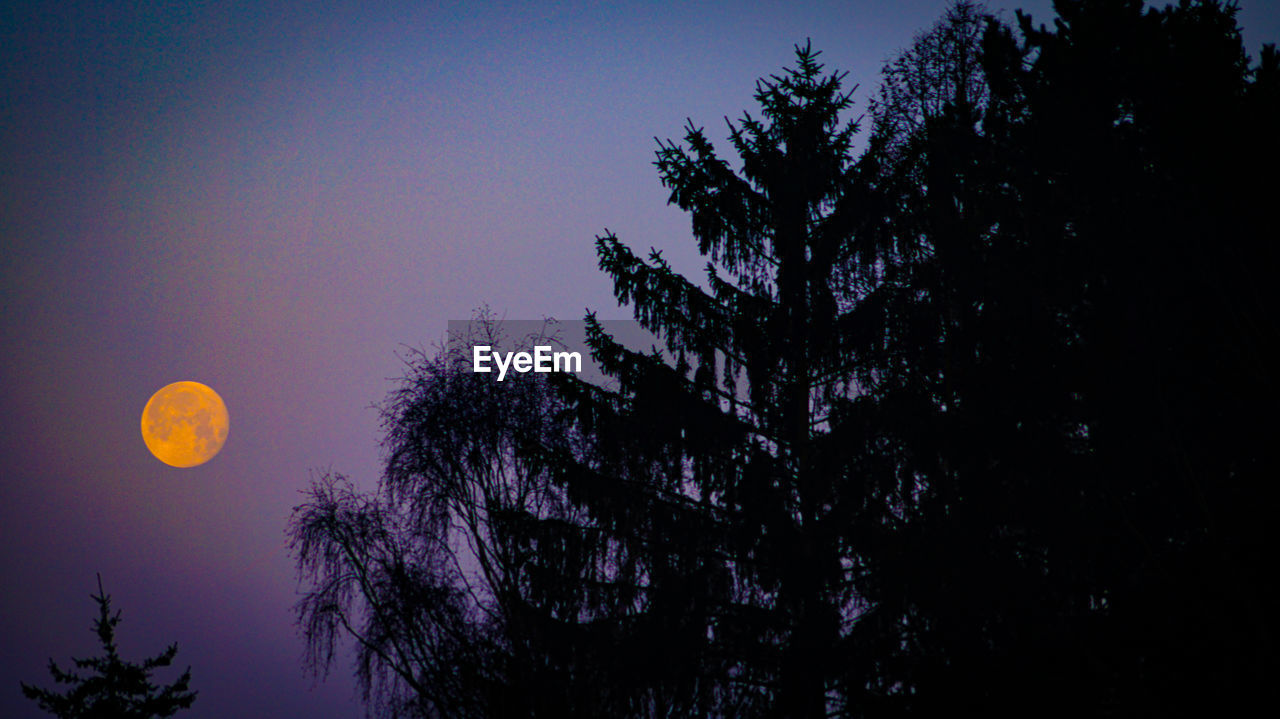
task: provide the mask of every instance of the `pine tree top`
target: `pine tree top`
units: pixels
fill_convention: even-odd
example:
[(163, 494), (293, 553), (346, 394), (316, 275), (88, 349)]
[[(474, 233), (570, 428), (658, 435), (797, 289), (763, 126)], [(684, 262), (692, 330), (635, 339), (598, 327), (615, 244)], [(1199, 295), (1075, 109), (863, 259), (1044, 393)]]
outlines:
[(171, 685), (158, 685), (151, 682), (151, 674), (156, 669), (169, 666), (176, 655), (178, 645), (172, 644), (159, 654), (137, 663), (127, 662), (119, 654), (114, 630), (121, 620), (120, 611), (112, 613), (109, 595), (105, 594), (99, 574), (97, 594), (90, 596), (98, 604), (98, 616), (92, 628), (104, 650), (103, 655), (87, 658), (72, 658), (73, 669), (62, 669), (53, 659), (49, 660), (48, 668), (56, 684), (69, 686), (65, 693), (21, 683), (23, 694), (39, 704), (42, 710), (63, 719), (163, 719), (191, 706), (198, 692), (189, 691), (190, 667)]

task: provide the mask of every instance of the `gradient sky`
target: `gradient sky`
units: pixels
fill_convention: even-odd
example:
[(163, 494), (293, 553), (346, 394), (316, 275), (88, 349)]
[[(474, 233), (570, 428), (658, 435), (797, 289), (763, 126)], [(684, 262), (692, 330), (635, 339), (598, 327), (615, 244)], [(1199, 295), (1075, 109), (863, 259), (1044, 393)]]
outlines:
[[(123, 615), (119, 638), (125, 658), (137, 660), (176, 640), (200, 697), (184, 717), (358, 717), (362, 712), (347, 663), (319, 683), (304, 673), (292, 610), (298, 585), (284, 537), (288, 516), (315, 472), (333, 469), (372, 487), (379, 473), (378, 403), (402, 376), (404, 347), (429, 347), (443, 338), (447, 323), (486, 303), (508, 318), (580, 318), (586, 307), (622, 319), (593, 253), (593, 237), (608, 227), (636, 249), (662, 248), (680, 270), (699, 272), (685, 215), (667, 203), (653, 166), (655, 138), (679, 138), (689, 116), (727, 153), (723, 118), (754, 109), (754, 80), (792, 63), (794, 45), (810, 37), (830, 69), (848, 70), (860, 114), (885, 61), (941, 15), (942, 0), (669, 4), (306, 2), (17, 2), (0, 5), (0, 605), (0, 716), (43, 717), (19, 692), (18, 680), (49, 685), (45, 663), (98, 652), (91, 628), (96, 571)], [(166, 467), (146, 453), (138, 421), (150, 393), (178, 379), (204, 382), (220, 392), (231, 413), (230, 436), (221, 455), (186, 471)], [(1240, 17), (1250, 51), (1280, 36), (1277, 4), (1245, 1)], [(1009, 4), (1048, 22), (1048, 1)]]

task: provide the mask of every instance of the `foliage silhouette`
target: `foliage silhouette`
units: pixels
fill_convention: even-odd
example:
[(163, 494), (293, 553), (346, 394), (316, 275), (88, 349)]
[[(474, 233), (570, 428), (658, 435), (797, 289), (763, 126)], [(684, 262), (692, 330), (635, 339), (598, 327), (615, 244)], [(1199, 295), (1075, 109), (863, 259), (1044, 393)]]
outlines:
[[(92, 596), (100, 611), (93, 627), (105, 652), (102, 656), (72, 660), (75, 669), (61, 669), (51, 658), (48, 669), (56, 683), (70, 685), (64, 693), (21, 683), (22, 692), (28, 698), (36, 701), (42, 710), (63, 719), (154, 719), (172, 716), (193, 704), (198, 692), (189, 691), (190, 667), (170, 685), (159, 686), (152, 683), (151, 675), (155, 669), (169, 666), (177, 652), (177, 644), (171, 645), (160, 654), (137, 664), (125, 661), (119, 656), (115, 636), (115, 627), (120, 621), (120, 613), (111, 614), (110, 597), (104, 593), (99, 575), (98, 594)], [(90, 674), (81, 674), (78, 670), (89, 670)]]
[[(1244, 182), (1276, 167), (1277, 89), (1273, 48), (1250, 69), (1230, 7), (1201, 1), (1145, 12), (1140, 2), (1060, 2), (1053, 32), (1019, 15), (1020, 33), (990, 22), (983, 45), (986, 106), (967, 108), (958, 100), (896, 144), (914, 149), (885, 175), (920, 179), (898, 183), (897, 235), (918, 238), (928, 247), (925, 261), (909, 269), (890, 313), (903, 328), (889, 347), (913, 420), (899, 437), (904, 462), (927, 488), (918, 526), (897, 553), (904, 567), (879, 579), (901, 609), (898, 680), (913, 689), (909, 709), (931, 714), (967, 706), (991, 714), (1045, 713), (1105, 715), (1219, 713), (1251, 705), (1276, 663), (1268, 652), (1275, 625), (1261, 608), (1276, 589), (1265, 562), (1269, 484), (1275, 473), (1275, 385), (1264, 369), (1276, 360), (1275, 287), (1263, 274), (1277, 265), (1264, 182)], [(895, 403), (886, 396), (877, 408), (892, 415)]]
[[(620, 300), (634, 304), (641, 324), (665, 338), (676, 362), (632, 353), (605, 336), (591, 316), (587, 328), (594, 354), (617, 391), (572, 382), (554, 396), (534, 380), (517, 386), (464, 372), (466, 357), (442, 357), (410, 382), (389, 413), (389, 467), (379, 494), (365, 497), (326, 478), (295, 515), (291, 530), (300, 568), (313, 587), (299, 608), (315, 666), (328, 665), (335, 636), (348, 633), (360, 644), (359, 676), (389, 714), (493, 712), (487, 697), (500, 689), (534, 714), (565, 716), (732, 713), (744, 716), (778, 706), (813, 715), (842, 700), (831, 686), (857, 662), (836, 648), (846, 643), (860, 599), (852, 586), (858, 563), (849, 534), (865, 503), (860, 493), (823, 477), (845, 469), (840, 439), (815, 425), (838, 426), (837, 403), (854, 394), (843, 315), (877, 260), (873, 229), (864, 243), (852, 243), (868, 199), (850, 151), (855, 125), (839, 120), (851, 101), (838, 75), (824, 75), (815, 51), (797, 47), (797, 67), (757, 85), (763, 120), (745, 116), (731, 136), (745, 167), (741, 177), (717, 158), (700, 130), (689, 127), (689, 149), (663, 142), (656, 164), (676, 203), (693, 214), (694, 235), (732, 279), (712, 274), (710, 295), (675, 274), (656, 253), (645, 264), (611, 235), (597, 239), (602, 268), (613, 276)], [(458, 689), (442, 675), (457, 663), (456, 652), (475, 655), (475, 674), (495, 684)], [(479, 588), (469, 586), (447, 527), (462, 526), (468, 554), (481, 567)], [(430, 588), (436, 608), (414, 610), (423, 587)]]
[(436, 354), (415, 353), (408, 362), (408, 374), (383, 407), (387, 467), (376, 493), (362, 493), (343, 475), (324, 475), (312, 484), (306, 502), (295, 509), (289, 531), (302, 579), (310, 586), (296, 610), (308, 644), (308, 665), (324, 672), (333, 662), (336, 641), (344, 636), (356, 641), (357, 677), (370, 707), (385, 716), (556, 716), (557, 703), (542, 697), (554, 689), (529, 653), (536, 647), (517, 605), (522, 594), (546, 592), (530, 564), (549, 534), (531, 535), (528, 528), (542, 518), (562, 523), (576, 514), (516, 450), (521, 443), (535, 441), (550, 446), (570, 438), (553, 419), (558, 401), (539, 375), (512, 374), (501, 384), (470, 370), (472, 343), (500, 346), (508, 339), (548, 345), (554, 338), (503, 338), (492, 314), (482, 310), (471, 325), (475, 334), (454, 338)]
[[(926, 31), (918, 34), (909, 48), (901, 52), (882, 68), (880, 88), (869, 104), (873, 125), (873, 152), (883, 155), (881, 162), (900, 171), (919, 168), (927, 126), (950, 114), (963, 113), (960, 123), (978, 126), (990, 96), (983, 66), (983, 38), (987, 29), (995, 20), (982, 5), (961, 0), (950, 5), (943, 17)], [(924, 177), (913, 175), (909, 178), (918, 185), (923, 183)]]
[(897, 250), (882, 230), (882, 206), (873, 165), (855, 163), (851, 148), (857, 124), (841, 119), (853, 102), (840, 74), (824, 74), (816, 50), (798, 46), (796, 66), (757, 84), (760, 118), (747, 115), (728, 129), (740, 172), (718, 157), (702, 129), (689, 124), (684, 146), (661, 142), (656, 165), (673, 203), (689, 213), (700, 252), (708, 257), (706, 290), (676, 273), (655, 250), (643, 261), (611, 233), (596, 239), (601, 268), (612, 277), (619, 302), (631, 305), (640, 324), (664, 338), (673, 363), (619, 347), (588, 318), (593, 354), (619, 383), (614, 392), (565, 381), (564, 393), (591, 446), (579, 457), (547, 455), (549, 473), (589, 515), (598, 534), (592, 560), (605, 568), (591, 579), (608, 585), (627, 601), (614, 605), (608, 644), (590, 649), (618, 684), (636, 675), (632, 662), (609, 657), (645, 657), (648, 686), (627, 708), (632, 714), (825, 716), (848, 713), (861, 693), (871, 655), (857, 637), (871, 599), (858, 586), (871, 561), (867, 552), (879, 527), (894, 523), (913, 498), (910, 485), (868, 485), (847, 451), (862, 430), (858, 385), (873, 380), (876, 368), (862, 361), (856, 346), (866, 299)]
[(843, 74), (825, 74), (813, 49), (798, 46), (796, 65), (757, 84), (760, 113), (728, 124), (735, 165), (719, 158), (703, 130), (690, 123), (683, 143), (659, 142), (657, 170), (709, 261), (704, 282), (684, 278), (655, 250), (644, 259), (608, 232), (595, 245), (618, 298), (666, 347), (642, 354), (613, 341), (588, 314), (588, 341), (609, 385), (525, 375), (498, 385), (455, 352), (421, 359), (387, 408), (387, 469), (377, 493), (362, 494), (338, 477), (321, 478), (290, 527), (308, 593), (298, 608), (315, 668), (328, 667), (337, 637), (357, 640), (359, 675), (371, 704), (390, 716), (775, 716), (1224, 714), (1256, 705), (1275, 670), (1269, 484), (1280, 472), (1277, 436), (1277, 251), (1269, 177), (1280, 160), (1280, 59), (1270, 45), (1250, 64), (1230, 5), (1195, 1), (1147, 11), (1139, 1), (1058, 1), (1052, 31), (1019, 13), (1017, 29), (961, 2), (886, 67), (867, 150), (855, 159)]

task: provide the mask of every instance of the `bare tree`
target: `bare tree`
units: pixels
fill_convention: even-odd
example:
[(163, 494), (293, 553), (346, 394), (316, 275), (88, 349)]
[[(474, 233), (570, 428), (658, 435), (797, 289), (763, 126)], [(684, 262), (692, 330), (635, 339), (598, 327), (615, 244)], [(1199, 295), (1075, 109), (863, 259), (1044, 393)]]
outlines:
[[(573, 510), (541, 480), (537, 467), (518, 456), (517, 447), (534, 437), (553, 445), (554, 399), (539, 375), (511, 375), (502, 383), (472, 372), (464, 349), (482, 338), (461, 338), (432, 356), (416, 351), (408, 360), (408, 374), (383, 407), (387, 467), (375, 491), (362, 493), (346, 476), (328, 473), (312, 483), (305, 503), (295, 508), (289, 532), (305, 593), (296, 610), (307, 641), (309, 665), (318, 672), (328, 671), (340, 638), (355, 641), (358, 679), (371, 710), (385, 716), (503, 716), (539, 703), (519, 688), (536, 691), (539, 683), (519, 675), (529, 664), (511, 662), (521, 651), (521, 615), (513, 603), (528, 593), (529, 529), (543, 519), (565, 520)], [(490, 345), (502, 343), (492, 316), (483, 313), (473, 325)]]
[(873, 143), (881, 143), (891, 161), (911, 152), (929, 122), (952, 112), (963, 114), (962, 121), (972, 127), (979, 123), (990, 95), (982, 60), (982, 42), (990, 20), (994, 19), (982, 5), (966, 0), (960, 0), (950, 6), (945, 15), (928, 30), (916, 36), (912, 44), (883, 67), (881, 88), (869, 107), (873, 120)]

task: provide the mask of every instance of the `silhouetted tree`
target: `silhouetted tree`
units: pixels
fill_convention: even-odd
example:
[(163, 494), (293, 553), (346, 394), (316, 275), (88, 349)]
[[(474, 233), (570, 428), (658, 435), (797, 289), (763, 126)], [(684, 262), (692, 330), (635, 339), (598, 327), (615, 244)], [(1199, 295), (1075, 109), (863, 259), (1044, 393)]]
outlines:
[(1143, 714), (1232, 713), (1255, 702), (1276, 662), (1269, 651), (1275, 624), (1262, 608), (1276, 589), (1267, 565), (1269, 483), (1276, 474), (1275, 384), (1262, 368), (1275, 362), (1277, 291), (1265, 273), (1277, 266), (1269, 183), (1225, 180), (1262, 177), (1276, 166), (1277, 89), (1273, 49), (1251, 70), (1230, 7), (1204, 1), (1145, 11), (1140, 2), (1055, 2), (1059, 16), (1051, 32), (1020, 15), (1020, 33), (990, 22), (981, 54), (990, 92), (980, 114), (955, 103), (910, 135), (913, 185), (898, 184), (894, 234), (923, 242), (926, 258), (902, 273), (904, 288), (885, 308), (898, 330), (885, 345), (894, 386), (914, 419), (906, 425), (888, 392), (877, 396), (878, 427), (889, 433), (923, 489), (918, 520), (866, 591), (881, 596), (902, 629), (885, 682), (908, 690), (903, 708), (930, 715), (965, 707), (988, 714)]
[(193, 704), (198, 692), (189, 691), (190, 667), (171, 684), (164, 686), (153, 684), (151, 678), (153, 671), (170, 665), (177, 651), (177, 645), (173, 644), (160, 654), (138, 664), (124, 661), (119, 655), (115, 637), (115, 627), (120, 621), (120, 613), (111, 614), (109, 596), (104, 593), (99, 575), (98, 594), (92, 596), (99, 608), (99, 615), (93, 627), (105, 652), (103, 656), (72, 660), (75, 669), (61, 669), (51, 658), (49, 670), (55, 682), (70, 686), (64, 693), (21, 683), (23, 694), (38, 703), (41, 709), (63, 719), (154, 719), (172, 716)]
[[(529, 565), (553, 561), (551, 525), (573, 526), (574, 512), (516, 450), (521, 443), (535, 441), (554, 447), (565, 438), (554, 419), (557, 401), (539, 375), (512, 374), (502, 383), (471, 371), (470, 344), (503, 344), (493, 316), (484, 311), (473, 324), (474, 335), (455, 337), (435, 355), (414, 354), (404, 381), (383, 407), (387, 467), (375, 492), (361, 492), (342, 475), (326, 475), (311, 484), (307, 502), (296, 508), (288, 530), (306, 591), (296, 610), (307, 640), (309, 665), (322, 672), (332, 664), (336, 641), (345, 637), (356, 643), (357, 676), (371, 709), (389, 717), (562, 716), (564, 690), (540, 670), (540, 644), (532, 640), (516, 602), (522, 596), (565, 592), (543, 586)], [(531, 530), (545, 519), (542, 531)]]
[(684, 278), (655, 250), (642, 259), (611, 233), (597, 238), (597, 255), (619, 298), (666, 346), (644, 354), (621, 346), (588, 315), (588, 341), (610, 384), (471, 374), (457, 352), (419, 361), (386, 410), (388, 466), (377, 493), (362, 494), (336, 476), (319, 480), (290, 526), (301, 571), (311, 586), (299, 608), (315, 667), (329, 666), (336, 637), (354, 638), (365, 696), (391, 716), (768, 716), (1221, 714), (1257, 703), (1274, 667), (1268, 483), (1280, 474), (1275, 367), (1280, 365), (1272, 184), (1264, 180), (1279, 161), (1280, 63), (1271, 47), (1250, 67), (1230, 7), (1204, 1), (1145, 11), (1140, 2), (1059, 2), (1053, 31), (1020, 14), (1016, 30), (961, 2), (886, 69), (869, 149), (855, 161), (842, 74), (825, 74), (810, 47), (797, 48), (797, 66), (757, 84), (761, 114), (729, 123), (732, 166), (691, 123), (683, 144), (660, 142), (656, 167), (709, 262), (704, 282)]
[(579, 644), (614, 686), (635, 686), (629, 715), (821, 716), (851, 715), (865, 689), (872, 648), (859, 641), (858, 626), (874, 605), (859, 589), (878, 527), (894, 524), (914, 501), (911, 485), (878, 481), (855, 470), (849, 450), (863, 438), (859, 386), (875, 382), (875, 369), (858, 358), (859, 331), (884, 331), (860, 306), (907, 247), (890, 246), (878, 223), (887, 211), (873, 185), (876, 170), (854, 162), (850, 145), (858, 125), (841, 118), (853, 102), (840, 74), (824, 74), (816, 50), (797, 47), (796, 66), (757, 84), (761, 115), (729, 123), (730, 142), (741, 163), (738, 171), (717, 156), (702, 129), (689, 125), (684, 145), (661, 143), (656, 164), (673, 203), (690, 213), (699, 251), (710, 258), (703, 287), (678, 274), (656, 250), (644, 261), (610, 233), (596, 239), (601, 268), (613, 278), (616, 296), (644, 327), (663, 338), (671, 360), (629, 350), (610, 339), (588, 315), (588, 342), (617, 389), (607, 390), (566, 379), (563, 390), (588, 445), (578, 456), (547, 454), (549, 475), (589, 517), (593, 584), (605, 587), (613, 605), (592, 620)]
[(878, 246), (876, 196), (850, 155), (856, 125), (840, 119), (852, 102), (839, 74), (824, 74), (813, 50), (797, 47), (797, 66), (757, 85), (763, 119), (746, 116), (729, 133), (744, 166), (739, 174), (716, 156), (701, 130), (689, 126), (687, 148), (662, 142), (656, 163), (675, 204), (692, 213), (694, 236), (712, 260), (706, 292), (674, 272), (655, 251), (645, 263), (610, 234), (597, 239), (601, 267), (613, 277), (619, 300), (634, 305), (639, 323), (665, 340), (671, 358), (633, 352), (616, 343), (589, 317), (587, 339), (614, 389), (569, 381), (554, 395), (534, 376), (501, 383), (465, 370), (469, 356), (448, 353), (418, 366), (388, 409), (388, 469), (376, 494), (360, 494), (339, 478), (322, 478), (295, 513), (290, 532), (308, 591), (298, 610), (315, 667), (328, 666), (337, 636), (357, 641), (359, 679), (376, 706), (391, 715), (671, 716), (849, 713), (870, 660), (852, 637), (867, 604), (855, 584), (868, 563), (859, 550), (861, 525), (892, 523), (913, 497), (910, 486), (872, 487), (849, 472), (848, 435), (860, 426), (849, 404), (872, 372), (857, 366), (852, 350), (857, 300), (875, 286), (893, 250)]
[[(930, 28), (916, 36), (912, 44), (883, 67), (879, 89), (869, 104), (874, 150), (884, 155), (880, 162), (902, 171), (920, 166), (926, 126), (952, 114), (961, 125), (976, 127), (981, 121), (990, 94), (983, 68), (983, 37), (989, 25), (995, 22), (982, 5), (962, 0), (951, 5), (942, 18)], [(923, 177), (911, 176), (915, 184), (923, 184)]]

